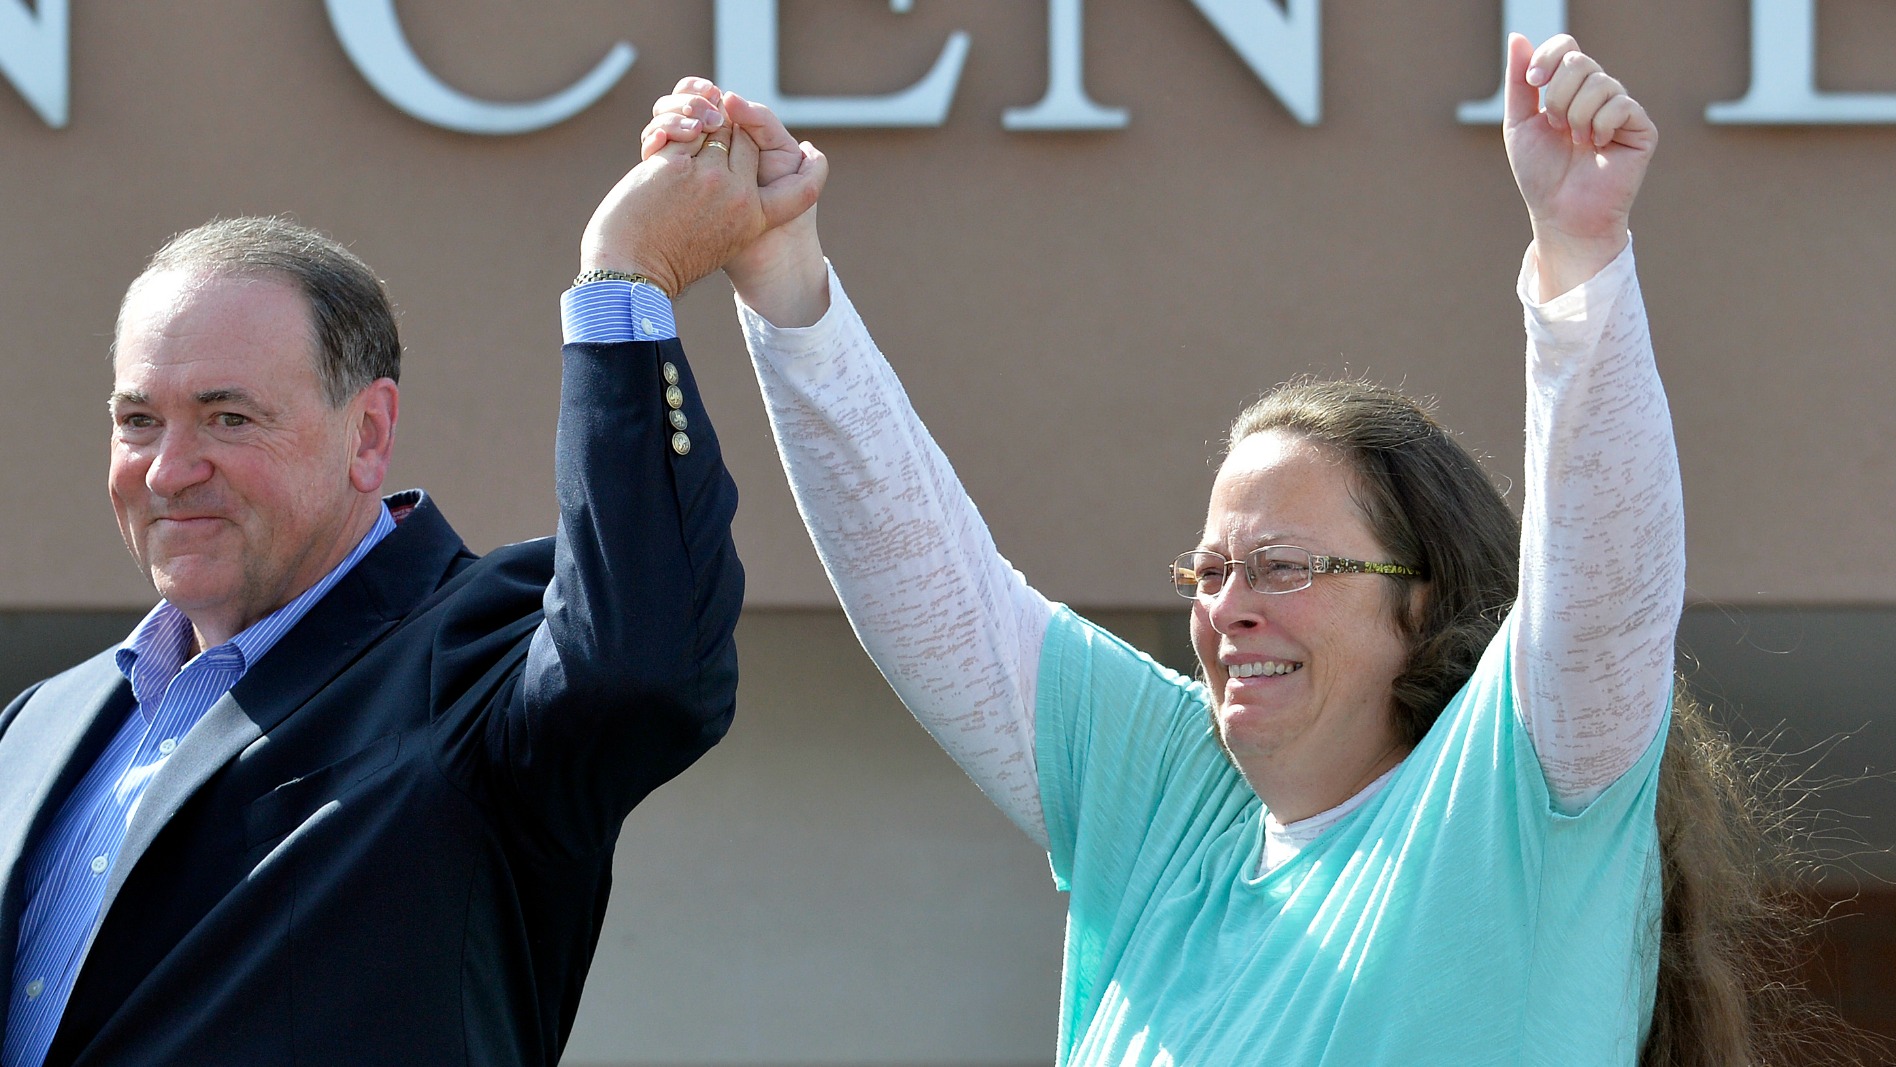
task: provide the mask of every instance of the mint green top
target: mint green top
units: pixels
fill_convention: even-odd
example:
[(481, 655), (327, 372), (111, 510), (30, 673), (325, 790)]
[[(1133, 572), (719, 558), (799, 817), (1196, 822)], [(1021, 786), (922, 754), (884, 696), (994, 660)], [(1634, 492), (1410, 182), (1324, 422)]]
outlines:
[(1260, 877), (1264, 807), (1214, 742), (1205, 687), (1159, 665), (1064, 607), (1057, 609), (1042, 650), (1036, 710), (1038, 767), (1056, 883), (1070, 894), (1059, 1037), (1060, 1065), (1518, 1065), (1633, 1065), (1649, 1021), (1655, 986), (1661, 884), (1653, 805), (1664, 730), (1636, 765), (1577, 816), (1556, 811), (1515, 704), (1509, 649), (1516, 627), (1505, 623), (1472, 676), (1385, 788), (1278, 869)]

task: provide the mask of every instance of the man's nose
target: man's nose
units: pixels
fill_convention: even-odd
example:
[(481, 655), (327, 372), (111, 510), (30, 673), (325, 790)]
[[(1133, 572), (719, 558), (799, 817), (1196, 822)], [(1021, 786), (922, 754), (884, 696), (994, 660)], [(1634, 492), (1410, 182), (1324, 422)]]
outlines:
[(146, 485), (151, 492), (162, 497), (173, 496), (207, 479), (211, 472), (211, 466), (195, 430), (168, 427), (160, 438), (145, 476)]

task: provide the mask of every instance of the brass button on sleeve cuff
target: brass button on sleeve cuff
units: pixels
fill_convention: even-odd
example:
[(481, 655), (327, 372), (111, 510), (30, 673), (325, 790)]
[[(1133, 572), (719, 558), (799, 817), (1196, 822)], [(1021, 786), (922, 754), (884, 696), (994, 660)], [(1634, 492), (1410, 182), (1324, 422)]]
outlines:
[(663, 379), (667, 385), (677, 385), (680, 380), (680, 376), (677, 366), (671, 362), (667, 361), (662, 364), (662, 375)]
[(679, 410), (673, 410), (668, 413), (669, 420), (671, 425), (675, 430), (682, 431), (688, 428), (688, 420), (686, 414)]
[(684, 401), (684, 395), (681, 389), (675, 385), (669, 385), (665, 390), (665, 399), (668, 406), (675, 410), (682, 408)]
[(688, 435), (682, 432), (672, 434), (670, 443), (673, 450), (676, 454), (683, 456), (689, 453), (691, 445)]

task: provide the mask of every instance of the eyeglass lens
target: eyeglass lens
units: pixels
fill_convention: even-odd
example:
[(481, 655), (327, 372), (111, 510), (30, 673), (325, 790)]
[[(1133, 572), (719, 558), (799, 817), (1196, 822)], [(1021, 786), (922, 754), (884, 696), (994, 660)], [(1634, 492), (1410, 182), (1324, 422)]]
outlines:
[(1264, 593), (1285, 593), (1307, 588), (1312, 582), (1312, 558), (1308, 551), (1292, 546), (1265, 546), (1248, 554), (1242, 562), (1228, 560), (1220, 554), (1207, 551), (1185, 553), (1174, 564), (1175, 587), (1182, 597), (1213, 597), (1221, 592), (1227, 574), (1232, 567), (1242, 567), (1252, 589)]

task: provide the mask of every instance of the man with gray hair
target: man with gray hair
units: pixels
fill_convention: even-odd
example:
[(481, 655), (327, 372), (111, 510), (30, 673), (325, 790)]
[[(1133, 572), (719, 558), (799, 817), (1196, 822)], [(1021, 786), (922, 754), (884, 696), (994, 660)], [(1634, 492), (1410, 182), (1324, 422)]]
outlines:
[(742, 573), (729, 537), (736, 496), (673, 329), (669, 297), (816, 200), (823, 160), (760, 191), (755, 146), (740, 132), (723, 142), (674, 146), (634, 168), (602, 202), (582, 238), (579, 277), (561, 300), (567, 340), (555, 466), (561, 519), (556, 536), (475, 556), (420, 490), (381, 496), (397, 427), (400, 346), (388, 300), (372, 271), (336, 242), (276, 218), (217, 221), (169, 241), (125, 294), (114, 343), (109, 489), (124, 541), (163, 599), (123, 643), (31, 689), (0, 711), (0, 1067), (127, 1064), (554, 1064), (568, 1037), (604, 912), (617, 833), (628, 810), (721, 738), (733, 710)]

